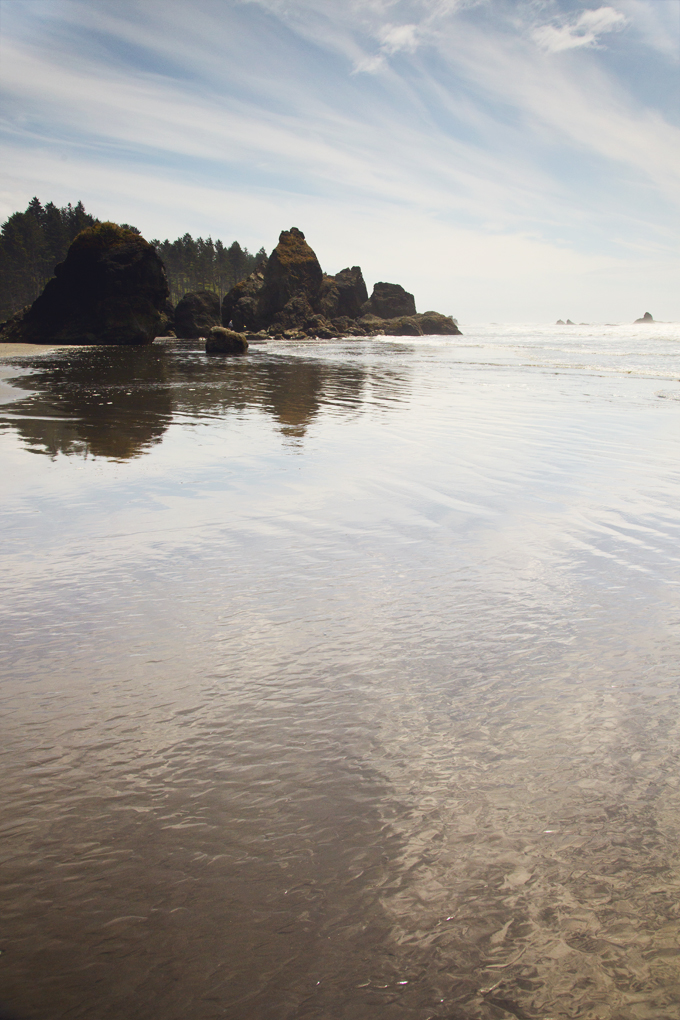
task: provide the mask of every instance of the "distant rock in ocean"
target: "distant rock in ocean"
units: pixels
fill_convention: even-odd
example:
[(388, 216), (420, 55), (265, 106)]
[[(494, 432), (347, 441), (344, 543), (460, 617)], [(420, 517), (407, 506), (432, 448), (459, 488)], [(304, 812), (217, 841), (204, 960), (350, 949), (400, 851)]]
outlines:
[(564, 325), (566, 324), (563, 319), (559, 319), (556, 321), (556, 325)]
[(167, 307), (169, 290), (163, 263), (153, 247), (138, 234), (111, 222), (103, 222), (87, 228), (77, 235), (69, 248), (65, 261), (56, 266), (55, 274), (32, 305), (18, 313), (0, 327), (0, 342), (138, 345), (151, 343), (162, 330), (162, 313)]
[(645, 323), (653, 323), (654, 320), (650, 312), (645, 312), (643, 317), (634, 320), (634, 324)]
[(376, 284), (370, 298), (359, 266), (354, 266), (343, 270), (334, 276), (324, 274), (316, 256), (300, 230), (294, 227), (281, 232), (278, 243), (267, 261), (229, 291), (222, 303), (222, 325), (245, 333), (281, 336), (290, 340), (307, 336), (327, 339), (338, 336), (395, 335), (422, 335), (429, 333), (444, 335), (460, 335), (460, 331), (451, 317), (433, 311), (417, 315), (414, 297), (400, 285), (382, 282)]
[(565, 324), (570, 325), (575, 325), (575, 324), (571, 319), (567, 319)]
[(218, 296), (214, 291), (202, 291), (186, 293), (178, 303), (174, 313), (174, 330), (177, 338), (193, 339), (206, 336), (212, 327), (221, 325), (220, 301)]

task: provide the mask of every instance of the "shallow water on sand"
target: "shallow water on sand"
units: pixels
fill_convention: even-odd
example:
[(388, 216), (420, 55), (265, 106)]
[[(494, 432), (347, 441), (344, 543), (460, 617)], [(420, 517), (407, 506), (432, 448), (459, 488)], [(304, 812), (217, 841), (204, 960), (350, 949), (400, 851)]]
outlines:
[(0, 453), (4, 482), (2, 564), (2, 908), (0, 915), (0, 1000), (26, 1020), (202, 1020), (582, 1018), (586, 1020), (680, 1019), (680, 754), (678, 718), (680, 594), (680, 328), (656, 323), (653, 327), (466, 327), (464, 337), (262, 344), (243, 358), (205, 357), (198, 344), (162, 342), (141, 350), (71, 350), (3, 363), (14, 390), (0, 408)]

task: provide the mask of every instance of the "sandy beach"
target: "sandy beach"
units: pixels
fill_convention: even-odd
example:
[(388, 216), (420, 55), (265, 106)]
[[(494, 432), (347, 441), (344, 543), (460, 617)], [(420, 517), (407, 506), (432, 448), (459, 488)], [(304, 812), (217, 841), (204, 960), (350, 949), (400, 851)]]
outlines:
[(36, 356), (53, 351), (57, 349), (66, 349), (77, 345), (49, 344), (0, 343), (0, 359), (4, 359), (24, 356), (29, 357)]

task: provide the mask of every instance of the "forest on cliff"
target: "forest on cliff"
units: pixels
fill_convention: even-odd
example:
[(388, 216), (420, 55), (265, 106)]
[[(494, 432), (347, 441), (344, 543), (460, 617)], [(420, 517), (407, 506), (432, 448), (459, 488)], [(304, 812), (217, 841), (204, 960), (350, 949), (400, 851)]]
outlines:
[[(59, 208), (52, 201), (43, 206), (38, 198), (34, 197), (23, 212), (19, 211), (9, 216), (0, 229), (0, 322), (37, 299), (54, 272), (55, 266), (64, 260), (70, 244), (80, 231), (101, 221), (85, 211), (82, 201)], [(188, 233), (174, 241), (154, 239), (150, 242), (157, 250), (165, 265), (173, 305), (187, 292), (202, 289), (215, 291), (221, 299), (228, 290), (252, 271), (259, 260), (267, 258), (265, 250), (252, 254), (235, 240), (228, 247), (220, 240), (194, 238)], [(128, 224), (122, 224), (127, 228), (139, 232)]]

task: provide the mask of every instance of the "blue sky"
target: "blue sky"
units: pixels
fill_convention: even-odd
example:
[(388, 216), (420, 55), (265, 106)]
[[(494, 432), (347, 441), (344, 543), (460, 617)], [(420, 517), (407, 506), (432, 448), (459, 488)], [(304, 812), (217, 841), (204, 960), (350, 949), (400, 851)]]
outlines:
[(65, 0), (0, 0), (3, 172), (0, 190), (0, 217), (25, 207), (32, 195), (61, 204), (79, 199), (97, 216), (136, 224), (149, 239), (191, 233), (271, 249), (281, 229), (301, 227), (328, 272), (359, 263), (370, 285), (380, 279), (399, 282), (414, 292), (420, 311), (430, 306), (466, 321), (553, 320), (626, 321), (649, 310), (659, 319), (680, 319), (680, 67), (680, 0), (615, 0), (582, 4), (560, 0), (216, 0), (122, 2)]

